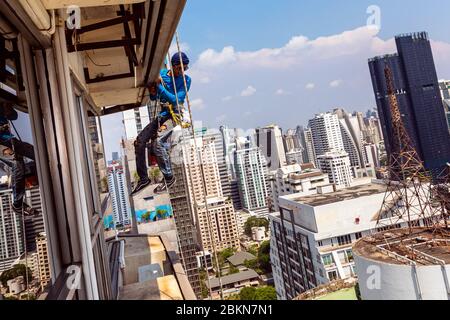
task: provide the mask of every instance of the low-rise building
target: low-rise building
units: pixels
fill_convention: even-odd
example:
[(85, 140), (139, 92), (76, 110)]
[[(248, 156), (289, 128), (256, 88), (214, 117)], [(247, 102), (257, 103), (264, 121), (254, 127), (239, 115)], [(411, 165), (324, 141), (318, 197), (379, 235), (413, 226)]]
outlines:
[[(257, 287), (260, 283), (258, 274), (253, 270), (248, 270), (246, 271), (242, 271), (238, 273), (222, 277), (221, 280), (224, 298), (226, 298), (234, 294), (238, 294), (243, 288), (252, 286)], [(210, 287), (211, 285), (212, 297), (214, 299), (220, 299), (221, 286), (218, 278), (213, 278), (209, 280)], [(208, 281), (205, 281), (205, 283), (209, 288)]]
[(325, 193), (307, 196), (292, 195), (280, 197), (280, 212), (271, 214), (270, 218), (271, 226), (271, 261), (278, 298), (282, 300), (291, 299), (308, 290), (331, 281), (349, 278), (355, 274), (352, 248), (352, 244), (376, 228), (376, 219), (382, 204), (386, 188), (383, 183), (375, 181), (370, 184), (357, 186), (330, 193)]
[(265, 240), (267, 239), (266, 234), (266, 228), (264, 227), (252, 227), (252, 240), (260, 242)]
[(239, 251), (232, 256), (227, 259), (228, 262), (235, 267), (242, 269), (245, 268), (245, 263), (246, 261), (250, 261), (255, 259), (257, 258), (253, 255), (247, 252), (243, 251)]
[(272, 173), (270, 179), (272, 191), (272, 209), (274, 212), (279, 210), (279, 197), (284, 195), (293, 194), (301, 194), (305, 195), (316, 194), (318, 186), (323, 186), (330, 185), (328, 174), (324, 173), (319, 169), (315, 168), (314, 164), (309, 163), (307, 164), (296, 164), (283, 167)]

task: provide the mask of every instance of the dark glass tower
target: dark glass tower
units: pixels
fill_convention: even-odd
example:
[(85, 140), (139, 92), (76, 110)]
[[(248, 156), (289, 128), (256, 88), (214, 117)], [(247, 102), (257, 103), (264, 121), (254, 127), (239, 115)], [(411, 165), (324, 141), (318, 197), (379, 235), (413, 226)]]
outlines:
[(450, 136), (446, 122), (431, 46), (426, 32), (396, 36), (396, 42), (398, 53), (373, 58), (369, 60), (369, 66), (371, 77), (387, 151), (390, 155), (392, 143), (392, 127), (390, 109), (384, 72), (386, 65), (391, 69), (400, 110), (402, 114), (405, 126), (413, 143), (425, 165), (426, 169), (432, 171), (434, 175), (438, 174), (445, 164), (450, 161)]

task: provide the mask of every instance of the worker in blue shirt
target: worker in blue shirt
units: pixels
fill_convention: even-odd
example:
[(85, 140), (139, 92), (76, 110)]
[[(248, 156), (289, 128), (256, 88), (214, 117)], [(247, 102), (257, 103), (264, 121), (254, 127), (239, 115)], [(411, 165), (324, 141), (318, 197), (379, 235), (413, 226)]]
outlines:
[(13, 104), (5, 102), (0, 105), (0, 144), (5, 148), (0, 155), (0, 161), (1, 161), (12, 169), (12, 175), (13, 203), (12, 207), (15, 212), (21, 214), (22, 212), (28, 215), (37, 214), (37, 211), (24, 203), (25, 189), (25, 166), (24, 157), (35, 160), (34, 149), (32, 145), (16, 138), (11, 132), (9, 122), (19, 119), (17, 111), (13, 108)]
[(139, 180), (131, 195), (133, 195), (147, 187), (151, 182), (148, 176), (146, 160), (146, 147), (148, 142), (152, 141), (151, 146), (152, 152), (156, 159), (165, 181), (163, 181), (156, 187), (155, 192), (160, 193), (165, 191), (173, 185), (176, 181), (173, 175), (170, 161), (169, 152), (165, 138), (158, 138), (158, 133), (167, 121), (172, 120), (176, 126), (176, 118), (180, 119), (183, 118), (183, 106), (187, 93), (185, 88), (184, 77), (186, 81), (187, 90), (189, 90), (191, 85), (191, 79), (188, 75), (183, 75), (183, 66), (185, 71), (188, 69), (189, 59), (185, 53), (175, 53), (171, 59), (172, 70), (163, 69), (160, 73), (160, 76), (156, 83), (149, 85), (150, 97), (152, 101), (159, 100), (162, 107), (161, 111), (154, 120), (147, 125), (138, 136), (134, 144), (135, 149), (137, 172)]

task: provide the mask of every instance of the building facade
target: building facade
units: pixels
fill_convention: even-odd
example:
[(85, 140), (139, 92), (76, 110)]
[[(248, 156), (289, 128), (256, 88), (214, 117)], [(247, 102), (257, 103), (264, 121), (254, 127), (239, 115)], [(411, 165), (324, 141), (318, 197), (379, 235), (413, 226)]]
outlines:
[(381, 206), (386, 188), (383, 184), (373, 183), (334, 192), (323, 193), (307, 196), (289, 195), (280, 198), (280, 212), (270, 214), (271, 232), (271, 260), (276, 290), (279, 300), (289, 300), (308, 290), (331, 281), (348, 278), (355, 275), (352, 244), (362, 237), (370, 233), (376, 226), (376, 222), (373, 218), (378, 212)]
[(240, 149), (236, 151), (236, 169), (239, 185), (242, 206), (246, 209), (252, 211), (267, 208), (268, 206), (267, 200), (269, 196), (268, 172), (266, 163), (266, 159), (259, 148), (250, 148), (246, 149)]
[(386, 148), (389, 156), (392, 152), (393, 141), (391, 115), (385, 75), (385, 68), (390, 67), (393, 77), (393, 84), (405, 127), (416, 149), (424, 163), (426, 169), (438, 174), (450, 159), (450, 144), (441, 142), (450, 140), (449, 130), (446, 121), (430, 42), (427, 33), (422, 32), (396, 36), (397, 53), (373, 58), (369, 60), (369, 67), (372, 78), (372, 82), (381, 122)]
[(350, 161), (348, 154), (344, 151), (336, 151), (332, 152), (328, 152), (318, 157), (319, 168), (324, 172), (328, 174), (330, 183), (334, 184), (338, 188), (346, 187), (350, 187), (353, 181), (353, 176)]
[(279, 197), (291, 194), (296, 194), (307, 195), (316, 193), (318, 187), (326, 186), (330, 185), (329, 177), (327, 173), (323, 173), (320, 169), (316, 169), (313, 165), (309, 166), (305, 165), (291, 165), (279, 169), (271, 175), (272, 201), (272, 211), (277, 212), (279, 209)]
[(12, 210), (12, 190), (2, 190), (0, 193), (0, 272), (7, 270), (13, 265), (15, 260), (19, 258), (25, 251), (23, 227), (23, 222), (20, 216)]
[(262, 153), (265, 157), (267, 162), (267, 166), (270, 171), (275, 170), (283, 166), (287, 165), (284, 145), (282, 132), (280, 128), (275, 125), (262, 128), (257, 128), (255, 136), (256, 146), (260, 149)]
[(128, 189), (126, 183), (124, 170), (122, 166), (119, 162), (113, 162), (108, 168), (108, 184), (112, 205), (114, 222), (116, 228), (120, 228), (131, 224), (131, 211), (128, 194)]
[(317, 115), (309, 121), (309, 127), (311, 131), (313, 144), (315, 153), (316, 160), (320, 156), (328, 152), (335, 150), (345, 150), (341, 132), (341, 129), (339, 119), (337, 115), (332, 113), (323, 113)]
[(41, 289), (44, 290), (51, 281), (51, 277), (48, 253), (47, 244), (47, 237), (45, 233), (40, 233), (36, 239), (37, 263), (38, 261), (39, 278)]

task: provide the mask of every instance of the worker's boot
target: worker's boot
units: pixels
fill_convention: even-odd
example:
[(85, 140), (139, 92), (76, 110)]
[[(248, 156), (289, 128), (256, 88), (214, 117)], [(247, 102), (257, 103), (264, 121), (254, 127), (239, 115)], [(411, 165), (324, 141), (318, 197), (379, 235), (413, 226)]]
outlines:
[(139, 180), (139, 181), (136, 186), (134, 190), (133, 190), (131, 194), (132, 196), (135, 195), (147, 187), (151, 183), (150, 179), (147, 178), (146, 180)]
[(176, 179), (174, 176), (170, 179), (169, 180), (165, 179), (154, 189), (154, 193), (158, 194), (161, 193), (168, 192), (169, 188), (174, 185), (176, 181)]
[(17, 214), (23, 214), (26, 216), (32, 216), (40, 214), (38, 213), (40, 212), (31, 207), (25, 203), (23, 203), (22, 206), (17, 207), (13, 205), (12, 206), (13, 211)]

